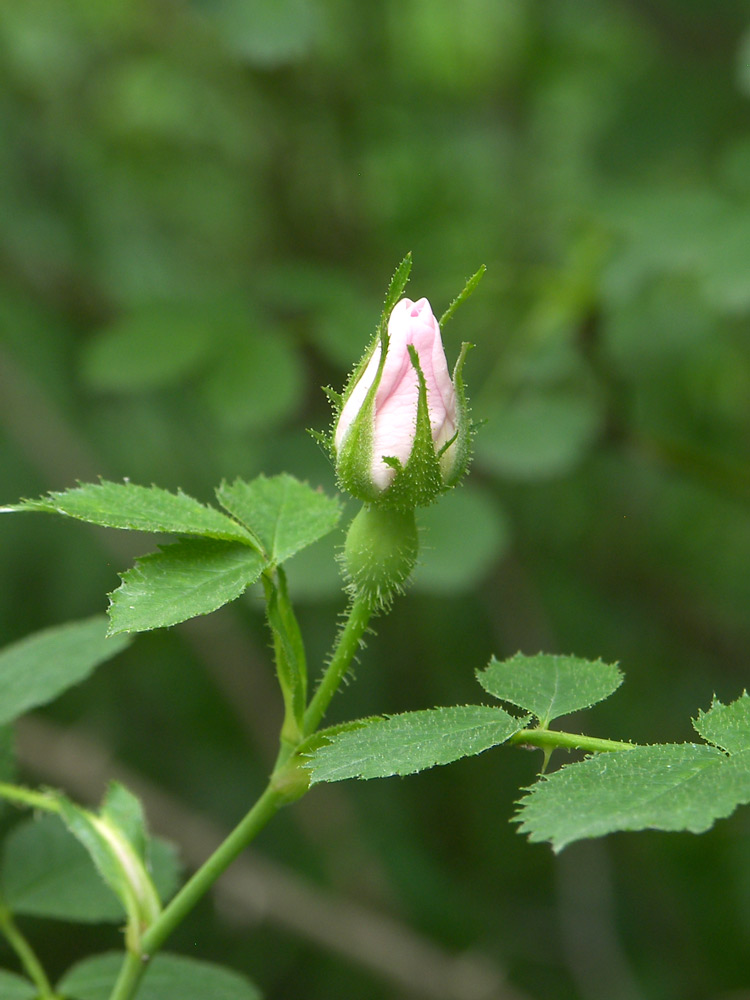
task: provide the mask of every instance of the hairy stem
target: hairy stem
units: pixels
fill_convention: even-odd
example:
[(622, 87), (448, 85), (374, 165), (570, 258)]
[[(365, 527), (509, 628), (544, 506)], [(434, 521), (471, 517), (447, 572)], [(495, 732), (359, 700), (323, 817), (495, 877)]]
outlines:
[(372, 602), (365, 598), (355, 598), (352, 603), (347, 620), (339, 635), (333, 654), (318, 688), (312, 698), (305, 714), (304, 723), (304, 735), (309, 736), (317, 729), (331, 701), (359, 648), (362, 637), (367, 627), (373, 612)]

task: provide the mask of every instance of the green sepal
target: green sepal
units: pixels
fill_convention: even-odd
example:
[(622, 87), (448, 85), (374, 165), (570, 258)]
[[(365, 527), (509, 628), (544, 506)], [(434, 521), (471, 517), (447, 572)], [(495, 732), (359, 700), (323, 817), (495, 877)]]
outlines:
[(382, 336), (386, 332), (392, 310), (401, 298), (408, 282), (412, 265), (412, 255), (409, 251), (396, 268), (389, 284), (378, 326), (378, 335)]
[(409, 458), (404, 466), (395, 459), (385, 460), (398, 470), (394, 480), (387, 489), (377, 494), (378, 506), (400, 510), (412, 510), (416, 507), (429, 505), (444, 489), (439, 460), (432, 437), (427, 398), (427, 388), (417, 352), (412, 344), (408, 348), (410, 358), (418, 379), (418, 397), (415, 438)]
[(486, 265), (481, 265), (479, 269), (469, 278), (461, 292), (451, 302), (439, 320), (439, 325), (442, 330), (447, 322), (451, 319), (457, 308), (465, 302), (475, 290), (486, 271)]
[[(412, 264), (410, 251), (398, 265), (390, 281), (379, 320), (375, 332), (362, 357), (349, 376), (343, 393), (339, 394), (329, 387), (324, 387), (323, 391), (334, 406), (334, 413), (331, 427), (327, 436), (314, 435), (324, 446), (334, 460), (341, 465), (341, 454), (336, 455), (333, 442), (335, 430), (343, 407), (363, 374), (378, 344), (381, 343), (381, 361), (372, 394), (373, 405), (370, 409), (370, 423), (372, 423), (372, 412), (376, 393), (389, 344), (388, 323), (392, 310), (401, 297), (408, 282)], [(358, 493), (352, 493), (362, 499), (369, 499), (373, 492), (369, 489), (367, 497)], [(341, 472), (339, 478), (344, 489), (350, 489), (341, 478)], [(344, 474), (347, 480), (351, 477), (348, 468)], [(347, 437), (347, 443), (352, 437), (354, 426)], [(365, 404), (370, 398), (369, 392)]]
[(456, 485), (466, 472), (471, 459), (471, 444), (475, 428), (471, 420), (463, 376), (463, 368), (467, 354), (475, 345), (463, 342), (453, 373), (453, 380), (456, 403), (456, 428), (455, 447), (450, 464), (442, 460), (452, 442), (447, 442), (439, 454), (444, 489), (449, 489)]
[[(379, 341), (381, 350), (377, 373), (349, 430), (336, 455), (336, 472), (340, 487), (353, 496), (366, 502), (376, 502), (382, 493), (373, 483), (371, 471), (373, 449), (375, 400), (380, 383), (389, 345), (389, 332), (379, 330), (348, 382), (341, 405), (335, 415), (334, 427), (338, 422), (342, 409), (367, 366)], [(333, 450), (333, 430), (331, 436), (331, 446)]]

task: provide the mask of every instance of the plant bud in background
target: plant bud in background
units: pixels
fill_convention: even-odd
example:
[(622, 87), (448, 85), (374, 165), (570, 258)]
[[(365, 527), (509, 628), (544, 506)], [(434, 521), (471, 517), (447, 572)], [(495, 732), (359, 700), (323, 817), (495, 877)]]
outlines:
[(469, 460), (470, 431), (461, 373), (467, 345), (463, 347), (453, 378), (448, 371), (439, 326), (426, 297), (415, 302), (405, 297), (392, 309), (386, 334), (374, 340), (350, 380), (340, 404), (333, 435), (337, 474), (342, 487), (358, 499), (381, 506), (409, 509), (429, 504), (441, 493), (457, 483), (465, 471)]

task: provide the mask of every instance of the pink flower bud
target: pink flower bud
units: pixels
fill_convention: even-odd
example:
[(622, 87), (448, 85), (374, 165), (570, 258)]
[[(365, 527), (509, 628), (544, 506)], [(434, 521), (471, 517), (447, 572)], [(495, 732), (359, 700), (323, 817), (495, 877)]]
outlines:
[[(426, 387), (429, 422), (435, 454), (457, 434), (456, 396), (444, 353), (438, 323), (426, 298), (414, 302), (404, 297), (393, 309), (388, 324), (388, 347), (374, 400), (369, 477), (376, 492), (387, 490), (401, 467), (405, 467), (411, 457), (416, 435), (419, 397), (419, 377), (409, 351), (410, 345), (415, 350)], [(354, 423), (360, 414), (368, 392), (378, 376), (382, 346), (378, 342), (364, 371), (345, 400), (334, 432), (334, 448), (340, 452)], [(455, 442), (440, 457), (441, 468), (450, 469)]]

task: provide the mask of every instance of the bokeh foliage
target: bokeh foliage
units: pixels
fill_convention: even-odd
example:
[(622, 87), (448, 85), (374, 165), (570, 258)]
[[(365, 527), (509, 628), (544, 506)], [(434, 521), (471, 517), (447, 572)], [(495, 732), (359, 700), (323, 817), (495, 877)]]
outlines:
[[(481, 262), (488, 276), (446, 331), (449, 362), (463, 339), (477, 343), (465, 370), (476, 420), (485, 420), (469, 482), (424, 515), (424, 557), (414, 587), (380, 626), (334, 716), (404, 711), (474, 699), (473, 670), (496, 656), (544, 650), (620, 662), (628, 681), (616, 699), (590, 714), (601, 735), (643, 741), (690, 740), (689, 713), (738, 696), (747, 682), (750, 591), (750, 123), (750, 11), (742, 0), (581, 0), (575, 4), (535, 0), (374, 0), (192, 0), (26, 0), (0, 7), (0, 503), (104, 477), (185, 490), (207, 502), (219, 480), (288, 470), (332, 490), (332, 470), (304, 429), (330, 420), (320, 384), (340, 385), (372, 333), (386, 280), (407, 249), (415, 253), (411, 295), (427, 294), (438, 313)], [(508, 749), (404, 781), (322, 790), (265, 835), (259, 848), (333, 891), (392, 913), (451, 952), (471, 948), (507, 968), (513, 985), (536, 998), (723, 998), (750, 987), (745, 954), (750, 925), (750, 832), (742, 812), (702, 838), (661, 834), (618, 835), (592, 849), (580, 844), (559, 857), (523, 841), (508, 823), (518, 786), (531, 780), (537, 758)], [(115, 755), (199, 809), (231, 823), (262, 779), (281, 708), (272, 689), (258, 601), (207, 620), (200, 638), (180, 628), (145, 638), (46, 713), (49, 718), (94, 735)], [(38, 628), (101, 612), (119, 570), (147, 548), (84, 526), (18, 513), (0, 521), (0, 635), (4, 644)], [(173, 945), (251, 973), (270, 997), (393, 997), (395, 987), (354, 961), (332, 957), (277, 925), (239, 926), (206, 904)], [(340, 598), (332, 545), (289, 564), (314, 667), (327, 648)], [(39, 921), (32, 929), (52, 967), (116, 943), (115, 930), (61, 942), (59, 928)], [(246, 712), (226, 692), (239, 677), (250, 691)], [(251, 663), (231, 640), (238, 626), (251, 637)]]

